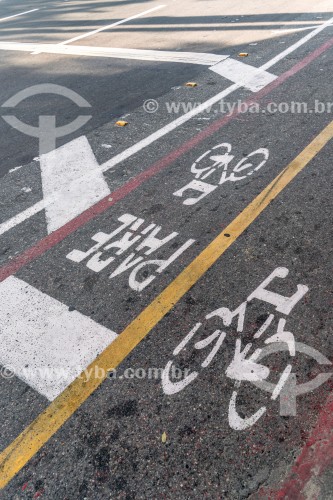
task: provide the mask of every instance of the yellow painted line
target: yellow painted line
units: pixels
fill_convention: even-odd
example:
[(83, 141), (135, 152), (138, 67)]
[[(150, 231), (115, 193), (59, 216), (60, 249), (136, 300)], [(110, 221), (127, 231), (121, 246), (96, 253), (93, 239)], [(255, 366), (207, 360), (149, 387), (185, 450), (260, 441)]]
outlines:
[(116, 339), (87, 369), (91, 373), (91, 377), (87, 378), (84, 372), (35, 419), (0, 455), (0, 488), (4, 487), (74, 413), (100, 385), (104, 379), (99, 377), (99, 368), (103, 369), (106, 377), (108, 371), (115, 369), (140, 342), (206, 272), (277, 196), (305, 167), (316, 155), (333, 137), (333, 121), (248, 205), (248, 206), (179, 274), (177, 278), (164, 289), (159, 296), (138, 315), (124, 330)]

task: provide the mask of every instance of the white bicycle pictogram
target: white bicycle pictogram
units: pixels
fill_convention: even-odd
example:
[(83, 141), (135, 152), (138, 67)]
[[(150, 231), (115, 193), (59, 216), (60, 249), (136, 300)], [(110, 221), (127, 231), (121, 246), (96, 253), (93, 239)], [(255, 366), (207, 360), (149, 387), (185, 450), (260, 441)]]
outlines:
[[(183, 200), (183, 205), (193, 205), (197, 203), (220, 186), (227, 182), (237, 182), (245, 179), (261, 169), (266, 163), (269, 157), (269, 151), (265, 148), (260, 148), (248, 154), (238, 161), (232, 169), (232, 162), (237, 161), (235, 155), (231, 154), (232, 150), (231, 144), (227, 143), (221, 143), (201, 155), (191, 166), (191, 172), (196, 178), (179, 190), (173, 193), (174, 196), (183, 197), (184, 193), (189, 190), (201, 193), (198, 197), (190, 197)], [(208, 178), (210, 182), (205, 182)]]
[[(285, 278), (289, 272), (287, 268), (276, 268), (242, 304), (233, 311), (224, 306), (206, 315), (204, 321), (197, 323), (173, 351), (173, 356), (177, 357), (183, 350), (188, 348), (192, 339), (204, 328), (211, 330), (208, 323), (214, 318), (222, 322), (222, 328), (229, 327), (236, 317), (237, 323), (237, 332), (241, 336), (236, 339), (234, 357), (225, 370), (225, 376), (236, 382), (233, 390), (229, 405), (228, 415), (230, 428), (240, 431), (253, 426), (267, 412), (267, 407), (263, 406), (250, 417), (241, 417), (237, 410), (237, 398), (242, 383), (249, 382), (266, 392), (271, 394), (271, 401), (280, 398), (280, 415), (296, 416), (296, 400), (297, 396), (313, 391), (329, 379), (333, 373), (323, 373), (318, 375), (311, 381), (297, 385), (296, 376), (292, 371), (292, 363), (297, 353), (302, 353), (317, 361), (321, 365), (331, 365), (330, 361), (318, 351), (302, 343), (296, 342), (293, 334), (286, 329), (286, 318), (308, 291), (308, 287), (304, 285), (297, 285), (297, 291), (289, 298), (266, 288), (276, 278)], [(171, 373), (174, 367), (174, 360), (169, 360), (163, 372), (162, 381), (163, 392), (170, 396), (182, 391), (197, 379), (201, 371), (209, 366), (219, 351), (227, 335), (223, 329), (216, 329), (205, 338), (194, 343), (193, 348), (198, 351), (214, 345), (201, 364), (200, 368), (189, 372), (182, 380), (174, 382), (171, 377)], [(254, 340), (263, 340), (263, 336), (274, 326), (274, 320), (277, 324), (275, 332), (265, 339), (263, 348), (253, 349), (253, 342), (247, 343), (242, 349), (242, 337), (247, 307), (252, 300), (259, 300), (274, 306), (276, 311), (285, 316), (280, 318), (275, 318), (275, 314), (269, 314), (262, 324), (253, 335)], [(271, 354), (289, 351), (290, 360), (280, 375), (278, 382), (274, 384), (268, 381), (270, 369), (259, 362)]]

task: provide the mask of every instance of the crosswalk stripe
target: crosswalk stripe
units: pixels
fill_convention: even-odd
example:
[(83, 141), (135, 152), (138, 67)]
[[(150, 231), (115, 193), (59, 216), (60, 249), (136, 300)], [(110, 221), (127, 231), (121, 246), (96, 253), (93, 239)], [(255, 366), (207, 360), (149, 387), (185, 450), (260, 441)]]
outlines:
[(117, 334), (77, 311), (70, 311), (68, 307), (55, 299), (45, 294), (18, 278), (11, 276), (0, 284), (0, 330), (1, 334), (0, 355), (0, 364), (7, 367), (16, 375), (41, 394), (52, 401), (110, 344), (115, 340)]
[(43, 195), (44, 199), (52, 198), (52, 202), (46, 206), (46, 213), (47, 229), (49, 234), (56, 230), (110, 194), (110, 190), (86, 136), (82, 136), (67, 144), (41, 156), (40, 161), (43, 191)]

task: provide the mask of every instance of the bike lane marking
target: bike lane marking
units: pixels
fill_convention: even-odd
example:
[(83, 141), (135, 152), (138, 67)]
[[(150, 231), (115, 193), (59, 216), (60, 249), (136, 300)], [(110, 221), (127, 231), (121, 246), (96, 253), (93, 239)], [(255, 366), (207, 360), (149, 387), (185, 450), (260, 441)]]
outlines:
[[(110, 208), (144, 183), (166, 168), (176, 160), (190, 150), (212, 135), (239, 115), (240, 111), (236, 108), (232, 113), (217, 121), (173, 151), (115, 191), (94, 205), (66, 224), (47, 236), (0, 268), (0, 282), (18, 271), (23, 267), (37, 258), (93, 219)], [(322, 54), (333, 46), (333, 37), (330, 40), (319, 47), (290, 69), (281, 75), (273, 82), (252, 97), (245, 101), (248, 106), (258, 103), (263, 98), (290, 78), (306, 67)], [(25, 220), (25, 212), (30, 217), (45, 207), (45, 199), (4, 223), (0, 225), (0, 234), (4, 233), (19, 223)], [(150, 141), (139, 147), (140, 142), (99, 167), (105, 171), (129, 157), (158, 138), (150, 136), (143, 141)], [(36, 212), (33, 207), (38, 207)]]
[[(73, 359), (68, 360), (65, 355), (63, 359), (59, 358), (59, 367), (63, 367), (64, 363), (67, 368), (66, 383), (64, 385), (62, 381), (59, 381), (57, 388), (53, 387), (52, 391), (49, 390), (48, 384), (49, 373), (54, 369), (54, 374), (57, 378), (57, 368), (56, 359), (54, 359), (51, 368), (50, 368), (46, 362), (49, 356), (47, 354), (45, 357), (45, 353), (48, 354), (45, 350), (45, 345), (43, 349), (35, 349), (33, 345), (29, 343), (27, 348), (31, 356), (34, 360), (33, 364), (29, 363), (29, 366), (34, 367), (36, 369), (26, 370), (22, 370), (22, 366), (15, 359), (11, 364), (6, 354), (6, 348), (5, 344), (1, 350), (0, 348), (0, 362), (2, 358), (2, 364), (12, 366), (12, 372), (16, 374), (20, 378), (26, 382), (33, 387), (36, 388), (36, 375), (40, 374), (41, 380), (38, 381), (38, 391), (45, 396), (50, 400), (53, 400), (68, 385), (75, 379), (75, 376), (83, 370), (96, 356), (101, 350), (100, 348), (97, 353), (94, 345), (94, 341), (95, 335), (91, 336), (89, 332), (89, 328), (87, 328), (87, 332), (90, 339), (90, 344), (86, 338), (85, 338), (80, 350), (80, 362), (76, 363), (75, 360), (77, 357), (73, 356)], [(123, 323), (115, 325), (114, 320), (115, 319), (117, 323), (117, 315), (115, 315), (111, 324), (109, 321), (104, 322), (101, 317), (102, 323), (113, 331), (122, 331), (124, 327), (134, 316), (132, 315), (125, 324)], [(173, 190), (176, 191), (176, 184), (170, 192), (171, 193), (176, 196), (179, 196), (179, 191), (183, 191), (189, 188), (190, 185), (195, 182), (203, 186), (215, 189), (218, 187), (211, 184), (207, 184), (206, 182), (196, 181), (192, 181), (190, 184), (179, 190), (180, 185), (177, 186), (177, 192), (172, 193)], [(133, 290), (133, 283), (130, 282), (133, 277), (135, 282), (135, 279), (137, 272), (138, 274), (137, 267), (132, 268), (129, 264), (128, 268), (131, 269), (130, 273), (129, 284), (128, 282), (130, 288), (129, 291)], [(126, 269), (120, 265), (115, 271), (114, 275), (117, 276), (120, 274), (124, 273)], [(231, 149), (231, 145), (223, 144), (222, 152), (220, 148), (216, 149), (217, 146), (213, 149), (215, 154), (220, 153), (224, 153), (225, 146), (229, 146)], [(45, 291), (43, 292), (53, 297), (52, 291), (49, 290), (47, 286), (42, 286), (40, 289)], [(75, 298), (75, 293), (67, 303), (72, 307), (76, 305)], [(83, 313), (83, 316), (91, 316), (88, 308), (81, 308), (81, 313)], [(65, 302), (62, 296), (56, 293), (53, 298), (61, 302)], [(65, 287), (70, 295), (71, 293), (71, 288), (70, 283), (66, 282)], [(50, 337), (51, 332), (44, 331), (44, 340)], [(98, 331), (98, 326), (94, 330), (95, 334), (97, 333), (96, 341), (99, 346)], [(6, 317), (7, 302), (4, 302), (4, 308), (3, 315)], [(312, 139), (311, 135), (309, 135), (309, 138), (302, 142), (304, 148), (306, 141)], [(141, 251), (141, 256), (136, 255), (137, 259), (136, 260), (139, 261), (143, 259)], [(70, 322), (69, 321), (69, 316), (73, 316), (70, 309), (68, 313), (68, 317), (66, 321)], [(104, 226), (103, 231), (109, 232), (109, 226)], [(98, 270), (90, 268), (88, 262), (86, 266), (96, 272), (100, 272), (101, 269)], [(35, 280), (32, 281), (26, 280), (32, 284), (35, 288), (36, 284)], [(220, 159), (226, 158), (225, 154), (221, 155), (221, 154), (217, 157)], [(288, 158), (288, 161), (290, 161), (295, 153), (291, 153)], [(59, 268), (57, 276), (61, 276), (62, 272), (61, 268)], [(39, 270), (40, 276), (44, 275), (44, 269)], [(145, 305), (149, 302), (147, 301), (153, 299), (153, 293), (145, 303)], [(132, 209), (133, 207), (125, 207), (125, 212), (129, 208), (132, 214)], [(77, 260), (69, 258), (70, 260), (74, 260), (74, 262), (81, 262), (82, 259)], [(243, 153), (243, 160), (239, 163), (242, 163), (245, 159), (245, 163), (247, 160)], [(119, 310), (122, 310), (121, 302), (118, 304)], [(59, 374), (63, 374), (63, 369), (59, 368)], [(193, 186), (194, 191), (198, 191), (197, 186)], [(140, 237), (137, 231), (135, 238), (140, 238)], [(200, 198), (196, 198), (194, 202), (199, 202), (201, 195)], [(160, 219), (161, 226), (164, 227), (163, 221)], [(161, 288), (160, 286), (155, 294), (160, 292)], [(203, 176), (202, 179), (206, 178), (208, 174), (205, 172), (204, 178)], [(170, 262), (170, 258), (165, 262), (166, 265)], [(127, 266), (127, 259), (122, 263)], [(202, 156), (204, 156), (208, 153), (213, 151), (209, 150)], [(143, 260), (141, 265), (147, 266), (148, 263), (144, 264)], [(235, 169), (243, 169), (238, 165)], [(135, 267), (135, 259), (131, 261)], [(228, 155), (227, 155), (229, 160), (233, 156)], [(17, 297), (18, 303), (20, 300), (20, 296)], [(36, 294), (40, 293), (36, 288)], [(135, 315), (139, 313), (139, 309), (135, 313)], [(169, 227), (170, 230), (174, 229), (174, 227)], [(187, 199), (182, 203), (186, 204)], [(198, 169), (198, 164), (196, 167), (196, 172)], [(78, 369), (81, 365), (82, 370)], [(258, 167), (253, 170), (258, 170), (259, 166)], [(178, 258), (176, 254), (174, 259)], [(156, 278), (159, 276), (158, 274), (154, 277)], [(41, 301), (41, 306), (43, 305), (43, 301)], [(95, 352), (95, 356), (91, 354)], [(76, 248), (75, 244), (71, 249), (75, 247)], [(158, 203), (159, 199), (155, 201)], [(141, 309), (144, 307), (143, 303)], [(135, 222), (138, 223), (139, 219)], [(106, 347), (106, 343), (103, 347)], [(240, 173), (236, 175), (241, 175)], [(237, 180), (236, 178), (232, 180)], [(181, 201), (180, 199), (176, 201)], [(122, 213), (120, 211), (119, 215)], [(6, 285), (3, 286), (6, 288)], [(11, 320), (14, 321), (14, 318)], [(45, 373), (42, 372), (45, 370)], [(238, 209), (236, 213), (238, 213)], [(259, 150), (256, 151), (259, 152)], [(147, 269), (147, 267), (144, 268)], [(98, 275), (95, 276), (98, 277)], [(118, 315), (119, 318), (119, 312)]]
[[(240, 84), (234, 84), (221, 92), (150, 135), (104, 163), (99, 168), (100, 172), (105, 172), (118, 165), (135, 154), (184, 124), (191, 119), (223, 99), (235, 91), (242, 87)], [(333, 39), (312, 53), (288, 71), (279, 76), (275, 81), (265, 87), (254, 97), (246, 101), (249, 105), (256, 102), (282, 83), (286, 79), (295, 74), (332, 45), (333, 45)], [(5, 233), (21, 223), (42, 211), (50, 204), (54, 202), (53, 198), (48, 200), (44, 198), (34, 205), (4, 222), (0, 224), (0, 235)], [(333, 24), (333, 18), (332, 18), (289, 47), (259, 68), (260, 70), (265, 71), (273, 66), (313, 38), (322, 31)], [(212, 125), (217, 126), (217, 130), (235, 116), (240, 113), (236, 111), (224, 118), (220, 121)], [(85, 181), (89, 182), (89, 177), (82, 177)], [(92, 171), (90, 176), (95, 174)], [(101, 200), (102, 203), (107, 200)], [(203, 138), (207, 137), (203, 134)]]
[[(181, 162), (175, 162), (167, 174), (159, 174), (159, 188), (156, 194), (155, 179), (151, 180), (103, 215), (99, 216), (56, 247), (16, 276), (33, 286), (38, 294), (40, 290), (56, 300), (69, 306), (67, 322), (75, 307), (84, 315), (91, 318), (113, 331), (121, 332), (137, 315), (221, 230), (221, 216), (214, 209), (214, 205), (219, 199), (220, 188), (222, 197), (226, 196), (258, 170), (263, 171), (269, 157), (270, 163), (266, 165), (272, 172), (266, 171), (269, 180), (264, 180), (265, 173), (256, 179), (260, 186), (239, 205), (229, 198), (222, 203), (229, 212), (225, 214), (224, 227), (276, 176), (282, 167), (278, 156), (272, 152), (282, 141), (275, 137), (270, 145), (271, 155), (266, 148), (260, 148), (246, 156), (243, 148), (241, 158), (230, 143), (220, 144), (203, 153), (202, 147), (189, 152)], [(33, 360), (26, 369), (12, 356), (7, 357), (7, 346), (0, 347), (0, 364), (11, 367), (13, 373), (36, 389), (36, 378), (40, 375), (38, 391), (52, 401), (75, 379), (101, 351), (96, 352), (95, 343), (99, 344), (98, 330), (82, 332), (83, 344), (78, 343), (73, 359), (56, 355), (50, 365), (49, 359), (54, 343), (47, 341), (52, 337), (46, 315), (43, 337), (49, 346), (28, 345), (29, 358)], [(194, 212), (178, 205), (187, 205), (187, 199), (174, 198), (182, 185), (185, 192), (195, 182), (192, 188), (196, 193), (191, 200), (197, 215), (188, 228), (184, 227), (183, 212)], [(253, 120), (248, 120), (240, 139), (237, 123), (224, 132), (224, 140), (236, 133), (239, 143), (250, 143), (249, 152), (256, 141), (256, 135), (253, 131)], [(287, 165), (314, 137), (307, 133), (304, 138), (300, 137), (301, 147), (290, 150), (282, 165)], [(10, 316), (7, 326), (15, 331), (17, 318), (4, 300), (2, 317)], [(206, 181), (189, 181), (187, 168), (179, 167), (183, 161), (191, 165), (191, 174)], [(217, 190), (202, 203), (201, 198), (210, 193), (198, 191), (197, 186)], [(58, 382), (51, 392), (48, 387), (51, 371)], [(168, 213), (168, 221), (155, 210), (163, 199), (163, 212)], [(26, 335), (22, 335), (18, 357), (27, 339)], [(234, 191), (235, 199), (242, 199), (241, 192)], [(144, 193), (152, 189), (155, 193), (146, 198)], [(215, 229), (207, 229), (206, 235), (201, 232), (207, 225)], [(236, 165), (230, 175), (230, 161)], [(112, 310), (106, 312), (107, 304), (112, 305)], [(20, 304), (22, 300), (19, 293), (16, 301)], [(105, 313), (101, 312), (100, 304), (104, 304)], [(219, 185), (214, 185), (220, 176), (223, 169)], [(82, 363), (75, 361), (79, 353)], [(185, 236), (190, 247), (183, 244)], [(68, 351), (72, 351), (72, 342), (70, 342)], [(144, 275), (149, 275), (149, 279), (142, 280)], [(222, 140), (218, 132), (216, 141)], [(185, 226), (190, 222), (186, 216)], [(41, 311), (46, 310), (41, 302)], [(141, 217), (137, 217), (139, 206)], [(10, 343), (8, 336), (3, 339)], [(255, 146), (263, 146), (262, 141)], [(324, 128), (325, 122), (318, 129)], [(86, 252), (90, 246), (95, 247)], [(91, 357), (92, 351), (97, 354)], [(174, 233), (175, 228), (180, 234)], [(145, 294), (140, 293), (145, 288)], [(32, 418), (26, 421), (26, 426)], [(283, 116), (279, 121), (284, 122)]]
[[(333, 121), (259, 194), (175, 279), (123, 330), (123, 331), (86, 370), (93, 376), (85, 377), (85, 371), (36, 418), (0, 455), (0, 468), (1, 474), (0, 487), (3, 488), (75, 412), (101, 384), (105, 379), (109, 371), (116, 368), (126, 357), (148, 334), (158, 323), (190, 289), (197, 282), (279, 194), (309, 163), (333, 137)], [(95, 376), (104, 370), (105, 377)]]

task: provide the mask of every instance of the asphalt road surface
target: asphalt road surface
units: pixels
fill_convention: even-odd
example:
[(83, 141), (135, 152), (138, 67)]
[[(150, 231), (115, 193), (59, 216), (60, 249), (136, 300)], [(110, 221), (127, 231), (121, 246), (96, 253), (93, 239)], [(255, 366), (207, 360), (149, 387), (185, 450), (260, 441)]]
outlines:
[(53, 1), (1, 1), (0, 6), (0, 242), (0, 378), (1, 408), (0, 497), (6, 499), (198, 499), (333, 499), (332, 296), (332, 205), (333, 101), (332, 93), (333, 11), (330, 1), (307, 2), (211, 1)]

